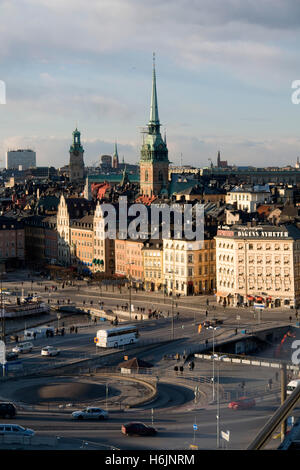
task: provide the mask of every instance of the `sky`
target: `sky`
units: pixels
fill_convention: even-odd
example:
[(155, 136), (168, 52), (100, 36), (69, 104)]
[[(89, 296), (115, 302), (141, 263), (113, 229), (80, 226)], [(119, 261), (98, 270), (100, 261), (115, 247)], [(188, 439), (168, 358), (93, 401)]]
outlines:
[(68, 163), (73, 130), (78, 126), (85, 151), (85, 165), (98, 164), (100, 155), (113, 153), (115, 140), (118, 144), (119, 157), (129, 163), (138, 163), (143, 130), (149, 121), (152, 72), (152, 53), (156, 53), (157, 92), (162, 134), (166, 133), (170, 160), (174, 165), (183, 164), (201, 167), (216, 163), (217, 151), (221, 151), (221, 158), (234, 165), (275, 166), (294, 165), (300, 153), (300, 105), (292, 103), (292, 82), (300, 79), (299, 45), (300, 41), (300, 0), (29, 0), (28, 0), (0, 0), (0, 79), (6, 84), (6, 104), (0, 104), (0, 166), (5, 166), (5, 154), (8, 149), (31, 148), (37, 152), (37, 165), (60, 167)]

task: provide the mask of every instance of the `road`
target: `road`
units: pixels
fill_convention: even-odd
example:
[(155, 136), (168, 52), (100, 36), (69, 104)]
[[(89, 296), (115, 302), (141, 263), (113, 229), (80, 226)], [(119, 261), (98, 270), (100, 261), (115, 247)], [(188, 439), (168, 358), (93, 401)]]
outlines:
[[(182, 340), (141, 354), (140, 357), (153, 362), (159, 373), (160, 401), (147, 406), (143, 409), (111, 413), (111, 417), (107, 423), (86, 422), (74, 423), (65, 411), (21, 411), (17, 419), (20, 424), (34, 428), (38, 434), (73, 439), (80, 443), (84, 440), (125, 449), (187, 449), (190, 444), (196, 444), (201, 449), (216, 449), (217, 410), (215, 405), (208, 404), (200, 409), (193, 405), (193, 384), (182, 391), (174, 375), (174, 362), (162, 359), (165, 354), (182, 353), (187, 346), (206, 339), (211, 339), (214, 334), (216, 340), (223, 335), (232, 334), (234, 327), (243, 328), (263, 323), (270, 326), (275, 322), (283, 324), (287, 322), (290, 311), (269, 310), (261, 318), (255, 318), (251, 309), (233, 309), (213, 308), (213, 298), (209, 298), (208, 319), (215, 315), (224, 320), (224, 326), (219, 331), (203, 330), (199, 336), (197, 323), (206, 319), (206, 300), (199, 302), (199, 298), (180, 299), (174, 311), (179, 313), (179, 318), (175, 317), (173, 331), (172, 326), (170, 299), (164, 299), (160, 296), (142, 293), (132, 295), (133, 306), (145, 306), (170, 313), (168, 318), (138, 322), (142, 341), (165, 341), (173, 338)], [(60, 322), (80, 323), (82, 327), (77, 334), (68, 332), (64, 337), (56, 336), (52, 338), (35, 340), (33, 353), (23, 355), (24, 366), (32, 370), (48, 363), (65, 363), (107, 353), (97, 349), (93, 340), (99, 325), (94, 325), (84, 316), (68, 319), (62, 316)], [(245, 449), (278, 406), (278, 395), (270, 395), (268, 399), (259, 401), (254, 409), (235, 412), (227, 408), (227, 404), (223, 399), (219, 416), (220, 430), (230, 430), (230, 437), (229, 449)], [(236, 390), (242, 381), (246, 381), (246, 391), (255, 386), (263, 391), (270, 374), (275, 373), (264, 368), (236, 367), (223, 363), (220, 370), (220, 383), (224, 390)], [(45, 284), (49, 287), (53, 282), (43, 282), (43, 286), (24, 279), (23, 290), (37, 292), (52, 300), (52, 306), (68, 299), (78, 306), (82, 306), (85, 299), (86, 304), (92, 300), (94, 304), (100, 299), (97, 289), (81, 285), (79, 292), (76, 286), (49, 293), (45, 291)], [(154, 438), (129, 438), (121, 435), (120, 428), (124, 421), (139, 420), (152, 424), (152, 407), (154, 423), (160, 433)], [(126, 302), (128, 292), (123, 292), (122, 296), (114, 292), (101, 292), (101, 298), (107, 308)], [(196, 361), (195, 375), (212, 377), (212, 361)], [(60, 356), (53, 358), (41, 357), (40, 353), (41, 347), (52, 343), (61, 350)], [(5, 283), (4, 287), (20, 286), (21, 277)], [(44, 321), (57, 323), (56, 312)], [(273, 440), (269, 447), (278, 447), (278, 441)], [(23, 329), (24, 320), (17, 322), (20, 329)], [(175, 385), (165, 382), (164, 377), (169, 378)], [(193, 425), (196, 421), (198, 429), (194, 434)], [(9, 348), (14, 344), (8, 343)], [(237, 321), (237, 314), (241, 317)]]

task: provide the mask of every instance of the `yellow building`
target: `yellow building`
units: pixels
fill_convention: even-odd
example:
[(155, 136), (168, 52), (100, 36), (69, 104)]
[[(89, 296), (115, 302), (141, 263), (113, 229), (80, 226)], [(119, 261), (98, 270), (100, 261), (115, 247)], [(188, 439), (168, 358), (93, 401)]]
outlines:
[(163, 241), (164, 261), (164, 282), (167, 292), (182, 295), (206, 294), (213, 293), (215, 289), (216, 281), (215, 239), (206, 239), (202, 242), (197, 241), (179, 240), (168, 239)]
[(163, 277), (163, 245), (161, 240), (148, 240), (145, 244), (142, 250), (143, 254), (144, 283), (144, 286), (147, 291), (153, 291), (162, 290), (164, 282)]

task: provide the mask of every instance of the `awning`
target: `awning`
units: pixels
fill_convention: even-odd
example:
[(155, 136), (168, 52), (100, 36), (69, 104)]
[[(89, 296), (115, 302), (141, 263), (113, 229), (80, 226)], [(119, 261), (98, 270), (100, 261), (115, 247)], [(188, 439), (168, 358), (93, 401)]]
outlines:
[(248, 300), (254, 300), (254, 297), (250, 295), (247, 296)]
[(230, 293), (221, 292), (217, 292), (215, 295), (219, 297), (226, 297), (230, 295)]

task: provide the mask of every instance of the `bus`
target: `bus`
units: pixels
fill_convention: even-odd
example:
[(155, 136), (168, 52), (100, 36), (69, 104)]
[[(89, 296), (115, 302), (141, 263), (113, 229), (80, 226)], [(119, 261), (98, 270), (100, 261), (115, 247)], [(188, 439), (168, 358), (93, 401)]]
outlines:
[(139, 337), (139, 333), (137, 327), (128, 325), (130, 326), (125, 326), (117, 327), (110, 329), (102, 329), (97, 331), (97, 339), (96, 344), (98, 347), (117, 348), (124, 345), (136, 343)]

